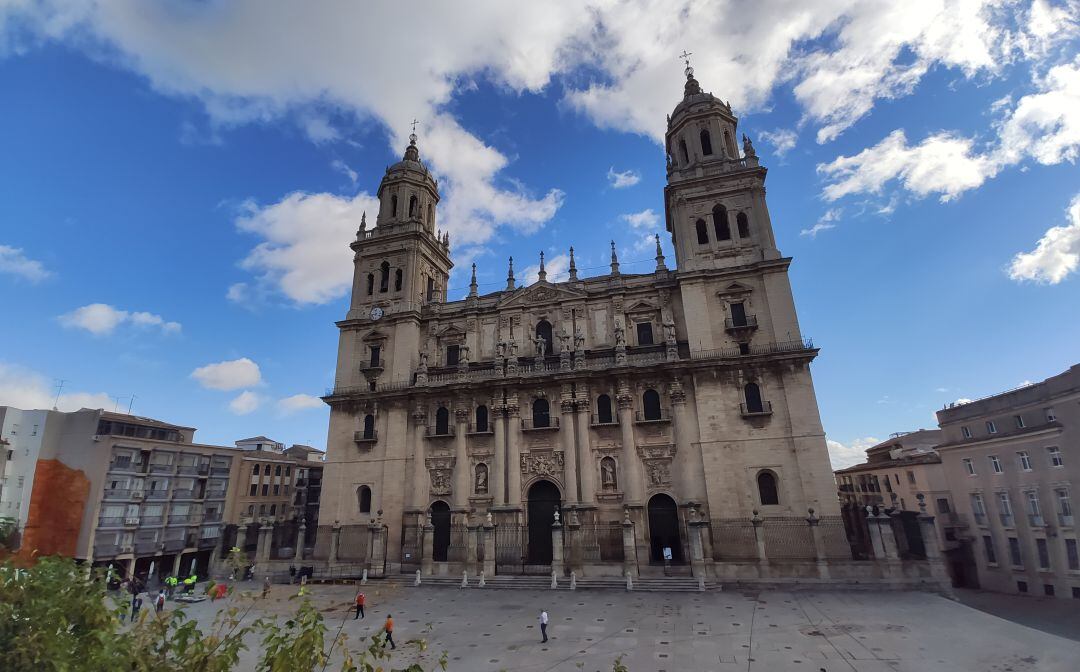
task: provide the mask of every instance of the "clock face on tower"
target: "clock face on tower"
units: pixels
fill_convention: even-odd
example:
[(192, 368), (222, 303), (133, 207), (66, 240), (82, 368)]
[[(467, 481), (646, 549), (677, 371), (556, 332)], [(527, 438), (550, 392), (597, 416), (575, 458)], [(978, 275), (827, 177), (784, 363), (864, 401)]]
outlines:
[(379, 320), (384, 314), (383, 308), (376, 306), (371, 309), (370, 314), (370, 318), (373, 320)]

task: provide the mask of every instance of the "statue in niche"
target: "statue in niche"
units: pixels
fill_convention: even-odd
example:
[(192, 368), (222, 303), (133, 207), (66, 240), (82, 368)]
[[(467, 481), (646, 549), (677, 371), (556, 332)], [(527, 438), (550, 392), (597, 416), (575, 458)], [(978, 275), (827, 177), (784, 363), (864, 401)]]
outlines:
[(580, 326), (578, 326), (575, 331), (574, 341), (575, 343), (575, 350), (582, 350), (584, 346), (585, 342), (585, 337), (583, 332)]
[(478, 464), (476, 468), (475, 481), (475, 489), (476, 494), (487, 494), (488, 488), (488, 467), (484, 464)]
[(648, 464), (648, 470), (650, 482), (653, 486), (661, 486), (666, 482), (668, 474), (666, 466), (656, 463)]
[(625, 332), (621, 322), (616, 319), (614, 329), (615, 343), (615, 347), (625, 347), (626, 343), (625, 338)]
[(466, 369), (469, 363), (470, 347), (462, 343), (459, 348), (459, 366)]
[(428, 355), (426, 351), (420, 351), (419, 356), (419, 369), (423, 371), (427, 370)]
[(506, 342), (502, 340), (499, 340), (496, 345), (496, 356), (500, 358), (505, 357), (506, 351)]
[(601, 461), (600, 465), (601, 469), (601, 478), (603, 490), (613, 490), (617, 489), (617, 481), (615, 460), (611, 457), (604, 457)]
[(535, 337), (534, 342), (536, 350), (536, 357), (539, 359), (544, 359), (546, 352), (547, 341), (539, 334)]
[(508, 344), (508, 356), (512, 358), (516, 356), (516, 349), (517, 345), (512, 335)]
[(569, 351), (569, 343), (570, 337), (566, 330), (565, 325), (561, 329), (559, 337), (561, 345), (561, 350), (565, 352)]
[(665, 341), (668, 343), (676, 343), (676, 328), (674, 323), (670, 317), (666, 317), (663, 323), (663, 327), (665, 336)]

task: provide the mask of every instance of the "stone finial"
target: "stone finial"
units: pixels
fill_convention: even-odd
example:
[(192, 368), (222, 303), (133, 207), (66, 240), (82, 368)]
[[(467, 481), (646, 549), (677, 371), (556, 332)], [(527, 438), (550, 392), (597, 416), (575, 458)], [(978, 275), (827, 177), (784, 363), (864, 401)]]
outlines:
[(507, 291), (513, 291), (515, 288), (515, 281), (513, 267), (513, 258), (512, 255), (509, 259), (507, 282)]
[(554, 511), (554, 525), (558, 526), (559, 525), (561, 524), (560, 513), (557, 507), (556, 507)]
[(472, 271), (470, 284), (470, 288), (469, 297), (478, 297), (478, 287), (476, 275), (476, 265), (474, 262), (472, 265)]
[(615, 242), (613, 239), (610, 244), (611, 246), (611, 275), (616, 276), (620, 275), (619, 264), (616, 249)]
[(816, 516), (813, 508), (808, 508), (808, 514), (807, 521), (809, 525), (813, 526), (818, 524), (820, 519)]
[(632, 525), (632, 522), (630, 518), (630, 512), (628, 507), (624, 507), (624, 516), (623, 525)]
[(575, 259), (574, 254), (574, 248), (571, 246), (569, 249), (569, 281), (574, 282), (578, 281), (577, 271)]
[(745, 157), (756, 157), (756, 152), (749, 137), (745, 134), (742, 135), (744, 153)]
[(489, 511), (486, 515), (486, 524), (489, 528), (490, 527), (494, 525), (493, 520), (493, 516), (491, 512)]
[(538, 276), (538, 281), (544, 282), (547, 278), (547, 274), (545, 268), (545, 255), (542, 250), (540, 253), (540, 260)]
[(656, 271), (662, 271), (667, 270), (665, 262), (665, 258), (662, 251), (659, 234), (655, 234), (656, 262)]
[(360, 225), (357, 234), (357, 238), (361, 239), (366, 230), (366, 210), (362, 212), (362, 217)]

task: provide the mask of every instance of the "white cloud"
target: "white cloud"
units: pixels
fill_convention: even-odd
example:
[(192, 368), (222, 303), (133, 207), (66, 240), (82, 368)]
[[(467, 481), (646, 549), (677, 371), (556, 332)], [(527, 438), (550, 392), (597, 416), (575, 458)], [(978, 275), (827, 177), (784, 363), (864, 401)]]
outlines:
[(159, 315), (142, 311), (131, 312), (118, 309), (108, 304), (96, 303), (81, 307), (58, 317), (61, 324), (66, 327), (83, 329), (97, 336), (111, 335), (119, 325), (128, 323), (140, 328), (153, 327), (158, 328), (165, 334), (176, 334), (182, 329), (180, 323), (166, 320)]
[(620, 219), (628, 224), (635, 230), (646, 229), (646, 230), (654, 228), (659, 222), (659, 216), (650, 208), (639, 212), (620, 215)]
[(1015, 281), (1030, 281), (1046, 284), (1058, 284), (1080, 267), (1080, 194), (1076, 194), (1069, 206), (1067, 212), (1068, 224), (1049, 228), (1031, 251), (1019, 253), (1015, 255), (1008, 269), (1008, 276)]
[(815, 224), (811, 227), (800, 231), (800, 235), (814, 238), (823, 231), (835, 228), (836, 224), (842, 212), (840, 208), (831, 208), (824, 213)]
[(779, 128), (772, 131), (758, 131), (757, 136), (773, 147), (773, 154), (778, 157), (782, 157), (797, 145), (798, 134), (793, 130)]
[(40, 373), (21, 366), (0, 362), (0, 406), (10, 406), (23, 409), (51, 409), (56, 400), (56, 407), (62, 411), (75, 411), (81, 408), (97, 408), (112, 409), (115, 401), (105, 392), (92, 393), (77, 391), (61, 394), (57, 401), (55, 387)]
[(309, 409), (326, 407), (324, 403), (320, 398), (311, 395), (303, 394), (297, 394), (278, 400), (277, 405), (280, 411), (286, 415)]
[(251, 391), (244, 391), (230, 401), (229, 406), (230, 411), (237, 415), (246, 415), (251, 413), (258, 409), (262, 402), (262, 397)]
[(880, 442), (879, 438), (869, 437), (857, 438), (846, 444), (827, 438), (827, 444), (833, 469), (835, 470), (849, 467), (864, 462), (866, 458), (865, 451)]
[(350, 167), (347, 163), (340, 159), (336, 159), (331, 162), (331, 168), (336, 171), (341, 173), (348, 177), (350, 181), (354, 186), (358, 183), (359, 175), (355, 170)]
[(249, 298), (248, 283), (240, 282), (229, 286), (226, 293), (227, 300), (234, 303), (243, 304), (247, 302)]
[(0, 244), (0, 273), (16, 276), (32, 283), (36, 283), (48, 278), (51, 274), (40, 261), (34, 260), (27, 257), (22, 249)]
[(632, 170), (628, 170), (621, 172), (616, 172), (612, 165), (607, 174), (607, 178), (611, 186), (616, 189), (628, 188), (637, 184), (641, 181), (641, 174)]
[(204, 387), (209, 389), (226, 390), (231, 390), (256, 386), (261, 382), (261, 372), (258, 365), (247, 357), (239, 359), (210, 364), (195, 369), (190, 375)]
[[(547, 280), (550, 282), (559, 282), (564, 281), (568, 278), (569, 260), (568, 254), (561, 254), (545, 260), (545, 270), (547, 274)], [(520, 277), (524, 277), (524, 282), (526, 286), (530, 285), (538, 281), (539, 277), (539, 263), (525, 268)]]

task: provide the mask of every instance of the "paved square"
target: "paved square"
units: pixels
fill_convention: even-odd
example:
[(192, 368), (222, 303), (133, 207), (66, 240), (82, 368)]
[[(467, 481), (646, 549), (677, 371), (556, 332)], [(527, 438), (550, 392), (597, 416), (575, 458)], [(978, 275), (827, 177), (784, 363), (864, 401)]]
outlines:
[[(313, 586), (308, 590), (333, 632), (342, 627), (354, 649), (379, 630), (388, 612), (393, 614), (398, 648), (392, 664), (403, 667), (418, 656), (401, 645), (411, 638), (424, 637), (430, 647), (420, 660), (431, 670), (441, 651), (448, 651), (449, 670), (465, 672), (508, 670), (531, 671), (609, 671), (618, 655), (632, 672), (806, 670), (812, 672), (941, 671), (1074, 671), (1080, 654), (1080, 643), (1019, 625), (937, 596), (920, 593), (864, 593), (712, 592), (699, 594), (492, 590), (488, 589), (412, 588), (394, 580), (365, 586), (368, 601), (367, 618), (357, 621), (346, 610), (355, 592), (348, 586)], [(267, 615), (289, 613), (296, 587), (275, 586), (270, 597), (253, 610)], [(207, 602), (189, 607), (191, 613), (207, 624), (220, 605)], [(541, 607), (550, 611), (549, 642), (541, 645), (537, 618)], [(249, 652), (242, 657), (243, 669), (251, 669), (254, 656)]]

